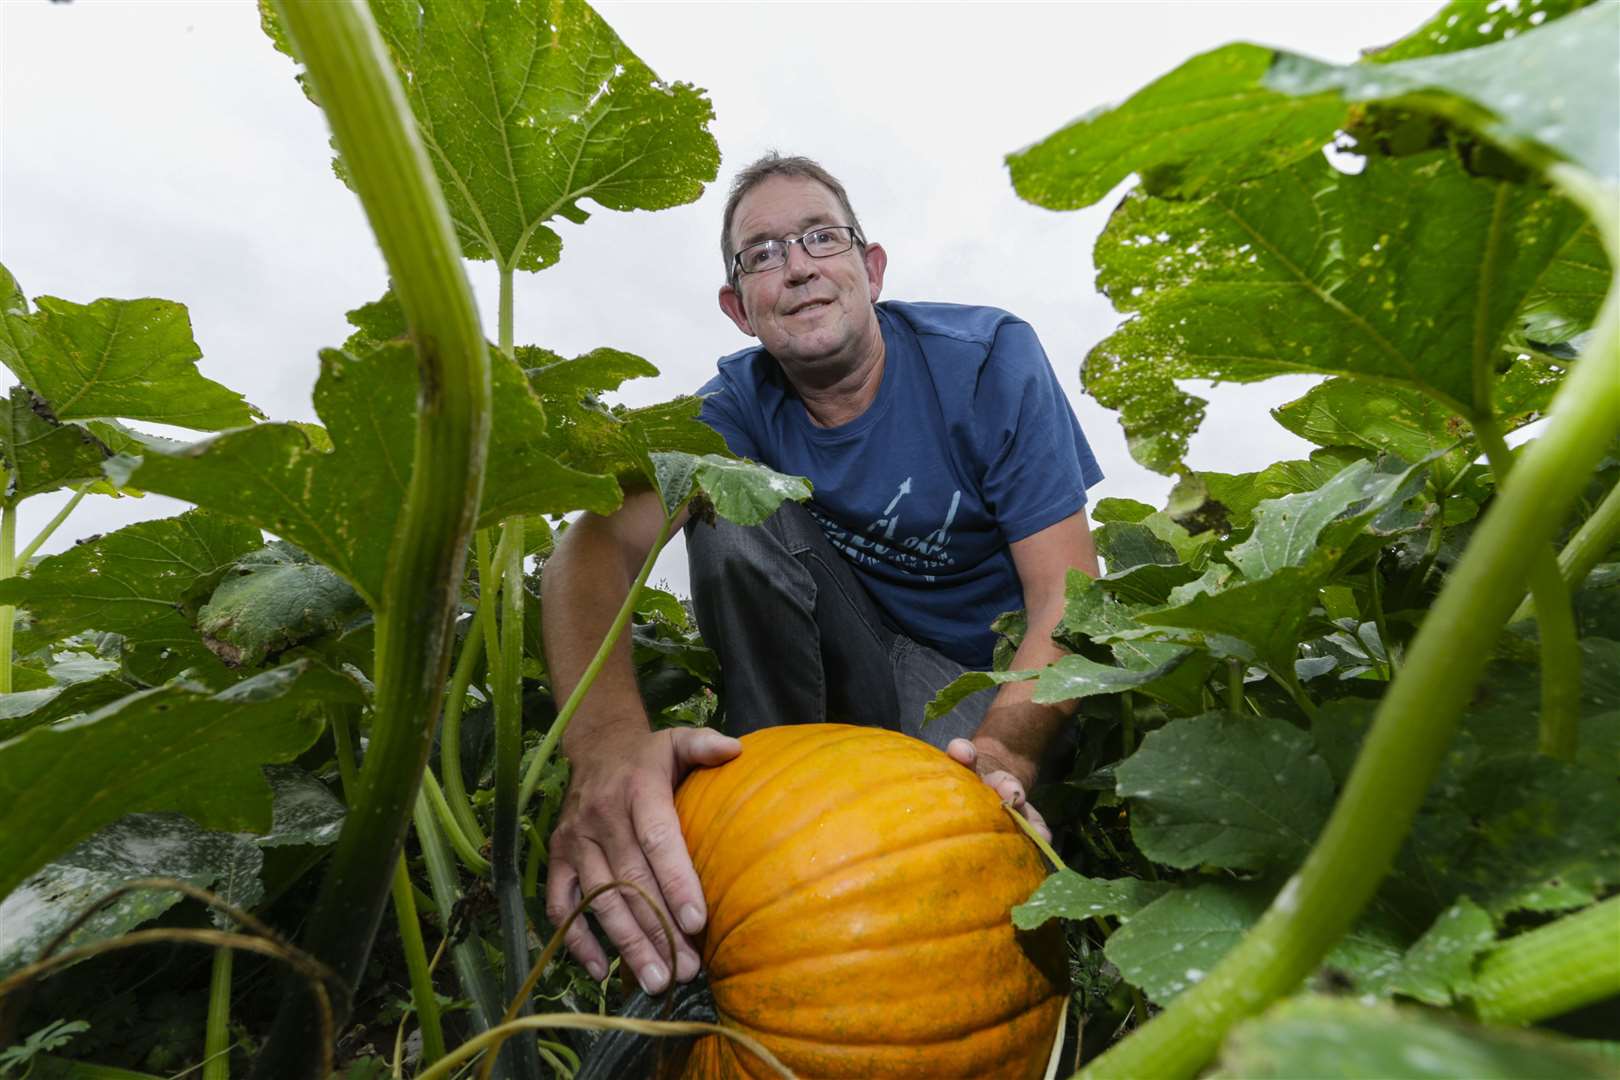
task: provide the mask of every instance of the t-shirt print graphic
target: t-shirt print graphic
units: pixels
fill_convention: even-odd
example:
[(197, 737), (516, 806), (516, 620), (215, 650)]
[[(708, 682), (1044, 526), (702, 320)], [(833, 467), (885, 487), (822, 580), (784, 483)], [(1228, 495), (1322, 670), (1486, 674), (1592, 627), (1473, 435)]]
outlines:
[(811, 511), (834, 547), (855, 563), (871, 566), (884, 562), (933, 581), (935, 572), (953, 565), (956, 561), (949, 549), (952, 527), (961, 502), (961, 490), (953, 491), (947, 511), (941, 524), (927, 533), (896, 536), (902, 517), (902, 503), (913, 490), (913, 479), (909, 475), (898, 485), (895, 495), (861, 535), (843, 527), (812, 506)]

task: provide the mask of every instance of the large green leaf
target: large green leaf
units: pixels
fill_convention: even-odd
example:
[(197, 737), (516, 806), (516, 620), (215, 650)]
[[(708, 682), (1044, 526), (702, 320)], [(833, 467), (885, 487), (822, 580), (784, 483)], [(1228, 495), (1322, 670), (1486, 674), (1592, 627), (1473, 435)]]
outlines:
[(36, 728), (0, 746), (0, 815), (8, 824), (0, 836), (0, 896), (6, 896), (24, 878), (95, 831), (128, 813), (174, 811), (209, 829), (262, 832), (272, 827), (271, 791), (260, 771), (261, 764), (290, 761), (313, 742), (321, 727), (307, 707), (311, 701), (360, 703), (361, 694), (353, 682), (309, 661), (301, 661), (259, 674), (215, 695), (195, 684), (180, 682), (141, 692), (66, 725)]
[(1296, 1080), (1303, 1077), (1334, 1077), (1346, 1080), (1456, 1080), (1613, 1080), (1614, 1065), (1562, 1039), (1526, 1031), (1470, 1025), (1431, 1011), (1401, 1009), (1344, 998), (1307, 996), (1285, 1000), (1258, 1018), (1237, 1025), (1223, 1045), (1219, 1067), (1209, 1075), (1226, 1080)]
[(30, 729), (71, 716), (96, 710), (133, 692), (136, 688), (114, 674), (86, 681), (22, 691), (0, 695), (0, 741), (9, 739)]
[(365, 606), (357, 593), (330, 569), (315, 562), (305, 553), (284, 542), (275, 542), (236, 561), (197, 614), (197, 628), (213, 651), (231, 666), (254, 666), (304, 640), (338, 630)]
[[(142, 456), (121, 455), (107, 464), (110, 476), (247, 521), (295, 544), (344, 577), (376, 610), (388, 553), (405, 497), (413, 456), (417, 380), (415, 352), (404, 342), (386, 342), (361, 355), (338, 350), (323, 350), (314, 401), (333, 443), (330, 451), (317, 446), (298, 424), (266, 424), (176, 449), (155, 446)], [(583, 508), (609, 513), (619, 505), (619, 490), (612, 478), (581, 473), (558, 464), (546, 450), (545, 415), (516, 364), (497, 351), (491, 354), (494, 412), (481, 526), (518, 512), (558, 513)]]
[(782, 474), (761, 465), (715, 454), (696, 455), (677, 451), (667, 451), (653, 454), (659, 490), (667, 511), (673, 513), (697, 494), (706, 497), (708, 507), (725, 519), (747, 526), (760, 525), (787, 500), (802, 501), (810, 497), (810, 484), (805, 478)]
[[(1200, 579), (1174, 589), (1166, 606), (1139, 612), (1136, 617), (1142, 625), (1175, 628), (1159, 636), (1208, 650), (1219, 657), (1262, 662), (1276, 670), (1290, 670), (1298, 649), (1299, 631), (1314, 606), (1324, 572), (1319, 565), (1304, 567), (1286, 567), (1260, 579), (1246, 579), (1224, 568), (1214, 568)], [(1126, 632), (1129, 637), (1140, 637), (1142, 632)]]
[(100, 299), (87, 306), (41, 296), (32, 315), (16, 280), (0, 265), (0, 360), (27, 386), (47, 401), (57, 420), (118, 417), (171, 424), (205, 431), (247, 424), (260, 414), (235, 392), (197, 373), (195, 364), (202, 355), (192, 336), (188, 314), (182, 304), (156, 299), (126, 300)]
[[(245, 910), (258, 906), (263, 897), (261, 849), (292, 845), (327, 845), (335, 842), (344, 817), (344, 806), (318, 780), (294, 766), (270, 765), (263, 770), (272, 792), (272, 824), (269, 832), (259, 836), (203, 830), (181, 814), (126, 814), (32, 875), (0, 903), (0, 923), (9, 931), (0, 942), (0, 977), (37, 958), (45, 945), (82, 911), (125, 882), (156, 876), (180, 879), (211, 890), (223, 900)], [(179, 892), (141, 888), (104, 906), (62, 945), (66, 949), (117, 936), (161, 914), (183, 897)], [(226, 925), (225, 917), (214, 911), (216, 924)]]
[(111, 452), (85, 428), (56, 421), (47, 404), (24, 386), (12, 387), (7, 401), (0, 403), (0, 458), (10, 475), (4, 494), (6, 500), (13, 503), (29, 496), (87, 480), (100, 480), (102, 463)]
[(1589, 224), (1571, 237), (1545, 270), (1536, 288), (1529, 294), (1518, 316), (1525, 337), (1530, 341), (1547, 344), (1564, 343), (1591, 328), (1612, 279), (1610, 264), (1595, 227)]
[(1491, 369), (1522, 305), (1583, 220), (1574, 208), (1539, 187), (1468, 175), (1445, 150), (1401, 159), (1370, 158), (1359, 175), (1342, 174), (1319, 157), (1196, 202), (1172, 202), (1134, 193), (1120, 206), (1098, 243), (1099, 284), (1120, 308), (1138, 314), (1091, 352), (1084, 368), (1087, 387), (1103, 404), (1120, 410), (1134, 456), (1159, 471), (1174, 469), (1202, 412), (1199, 403), (1174, 385), (1177, 378), (1253, 381), (1285, 373), (1341, 374), (1423, 390), (1460, 414), (1474, 407), (1474, 357)]
[[(559, 216), (579, 224), (588, 216), (578, 201), (587, 198), (613, 210), (655, 210), (694, 201), (718, 170), (718, 146), (706, 129), (714, 114), (704, 93), (686, 84), (661, 82), (586, 3), (519, 3), (508, 0), (373, 0), (371, 5), (443, 189), (464, 255), (516, 269), (539, 270), (557, 261), (562, 239), (546, 224)], [(285, 48), (273, 23), (271, 35)]]
[(1246, 870), (1292, 867), (1308, 851), (1333, 803), (1333, 780), (1325, 763), (1316, 755), (1310, 737), (1286, 722), (1268, 718), (1215, 713), (1175, 721), (1146, 736), (1138, 750), (1115, 768), (1118, 795), (1131, 801), (1131, 834), (1144, 854), (1159, 863), (1187, 869), (1205, 865)]
[(1378, 64), (1335, 66), (1291, 54), (1280, 54), (1264, 80), (1270, 89), (1301, 96), (1302, 102), (1320, 102), (1323, 92), (1336, 91), (1348, 102), (1389, 102), (1435, 112), (1468, 126), (1534, 166), (1565, 160), (1612, 184), (1620, 180), (1620, 63), (1620, 5), (1602, 2), (1515, 37), (1464, 51)]
[(1132, 172), (1141, 174), (1145, 189), (1156, 195), (1183, 199), (1200, 194), (1215, 186), (1252, 177), (1309, 156), (1330, 140), (1346, 114), (1344, 104), (1327, 94), (1309, 101), (1266, 89), (1261, 82), (1273, 60), (1272, 49), (1237, 43), (1194, 58), (1132, 96), (1123, 105), (1090, 113), (1038, 143), (1007, 158), (1014, 186), (1021, 198), (1051, 209), (1078, 209), (1094, 203)]
[(1475, 960), (1496, 941), (1496, 932), (1490, 915), (1465, 896), (1438, 916), (1429, 930), (1407, 950), (1398, 969), (1391, 973), (1383, 989), (1436, 1006), (1448, 1006), (1471, 992)]
[(1345, 468), (1366, 455), (1363, 450), (1341, 447), (1331, 447), (1313, 451), (1308, 459), (1278, 461), (1255, 473), (1229, 474), (1202, 471), (1194, 474), (1203, 485), (1207, 499), (1218, 502), (1229, 527), (1239, 529), (1251, 526), (1253, 512), (1260, 503), (1292, 493), (1313, 490), (1321, 486)]
[(90, 629), (123, 635), (125, 652), (167, 653), (175, 665), (216, 671), (218, 666), (197, 637), (180, 605), (194, 589), (239, 557), (263, 544), (258, 530), (205, 511), (192, 511), (173, 518), (137, 523), (38, 562), (26, 576), (0, 582), (0, 602), (28, 608), (33, 615), (33, 635), (50, 643)]
[[(1204, 977), (1266, 911), (1276, 890), (1265, 883), (1219, 882), (1174, 889), (1127, 919), (1105, 944), (1105, 956), (1117, 966), (1125, 978), (1142, 989), (1153, 1001), (1163, 1004)], [(1324, 965), (1357, 978), (1376, 978), (1399, 963), (1406, 942), (1396, 931), (1374, 920), (1362, 919), (1324, 959)]]

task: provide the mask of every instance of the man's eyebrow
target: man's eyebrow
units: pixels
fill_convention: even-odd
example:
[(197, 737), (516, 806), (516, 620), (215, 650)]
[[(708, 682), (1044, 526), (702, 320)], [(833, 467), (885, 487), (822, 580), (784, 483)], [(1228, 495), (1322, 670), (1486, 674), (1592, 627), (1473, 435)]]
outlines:
[[(796, 227), (801, 233), (819, 225), (837, 224), (834, 219), (822, 213), (817, 213), (801, 218)], [(768, 230), (760, 229), (750, 233), (744, 238), (739, 246), (739, 250), (760, 242), (767, 240), (780, 238)]]

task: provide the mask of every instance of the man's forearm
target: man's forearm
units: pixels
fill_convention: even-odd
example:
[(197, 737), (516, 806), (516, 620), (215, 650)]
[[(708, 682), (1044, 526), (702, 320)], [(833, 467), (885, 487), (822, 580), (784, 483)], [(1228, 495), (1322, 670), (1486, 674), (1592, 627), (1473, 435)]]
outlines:
[[(1019, 778), (1027, 789), (1032, 785), (1042, 757), (1054, 738), (1074, 713), (1076, 703), (1071, 701), (1049, 706), (1033, 702), (1034, 681), (1003, 684), (973, 738), (981, 755), (988, 754)], [(1030, 623), (1026, 636), (1015, 653), (1011, 666), (1015, 670), (1040, 669), (1068, 654), (1051, 639), (1051, 633), (1062, 615), (1060, 610), (1042, 613)]]
[[(573, 692), (610, 629), (632, 582), (615, 547), (588, 534), (607, 531), (601, 519), (583, 519), (573, 525), (544, 569), (542, 584), (542, 624), (544, 648), (554, 696), (559, 705)], [(648, 730), (648, 722), (635, 680), (629, 633), (622, 633), (563, 738), (563, 748), (570, 756), (583, 743), (622, 728)]]

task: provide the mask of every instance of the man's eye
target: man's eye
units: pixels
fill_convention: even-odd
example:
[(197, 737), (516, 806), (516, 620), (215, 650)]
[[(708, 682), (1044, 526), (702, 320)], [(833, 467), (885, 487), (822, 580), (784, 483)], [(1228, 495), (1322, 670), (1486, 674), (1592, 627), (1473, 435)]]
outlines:
[(835, 232), (829, 229), (827, 230), (819, 230), (812, 233), (807, 237), (807, 241), (811, 244), (819, 246), (829, 246), (835, 243), (838, 239)]
[(750, 266), (759, 266), (768, 262), (771, 257), (771, 245), (765, 244), (749, 249), (744, 255), (744, 262)]

